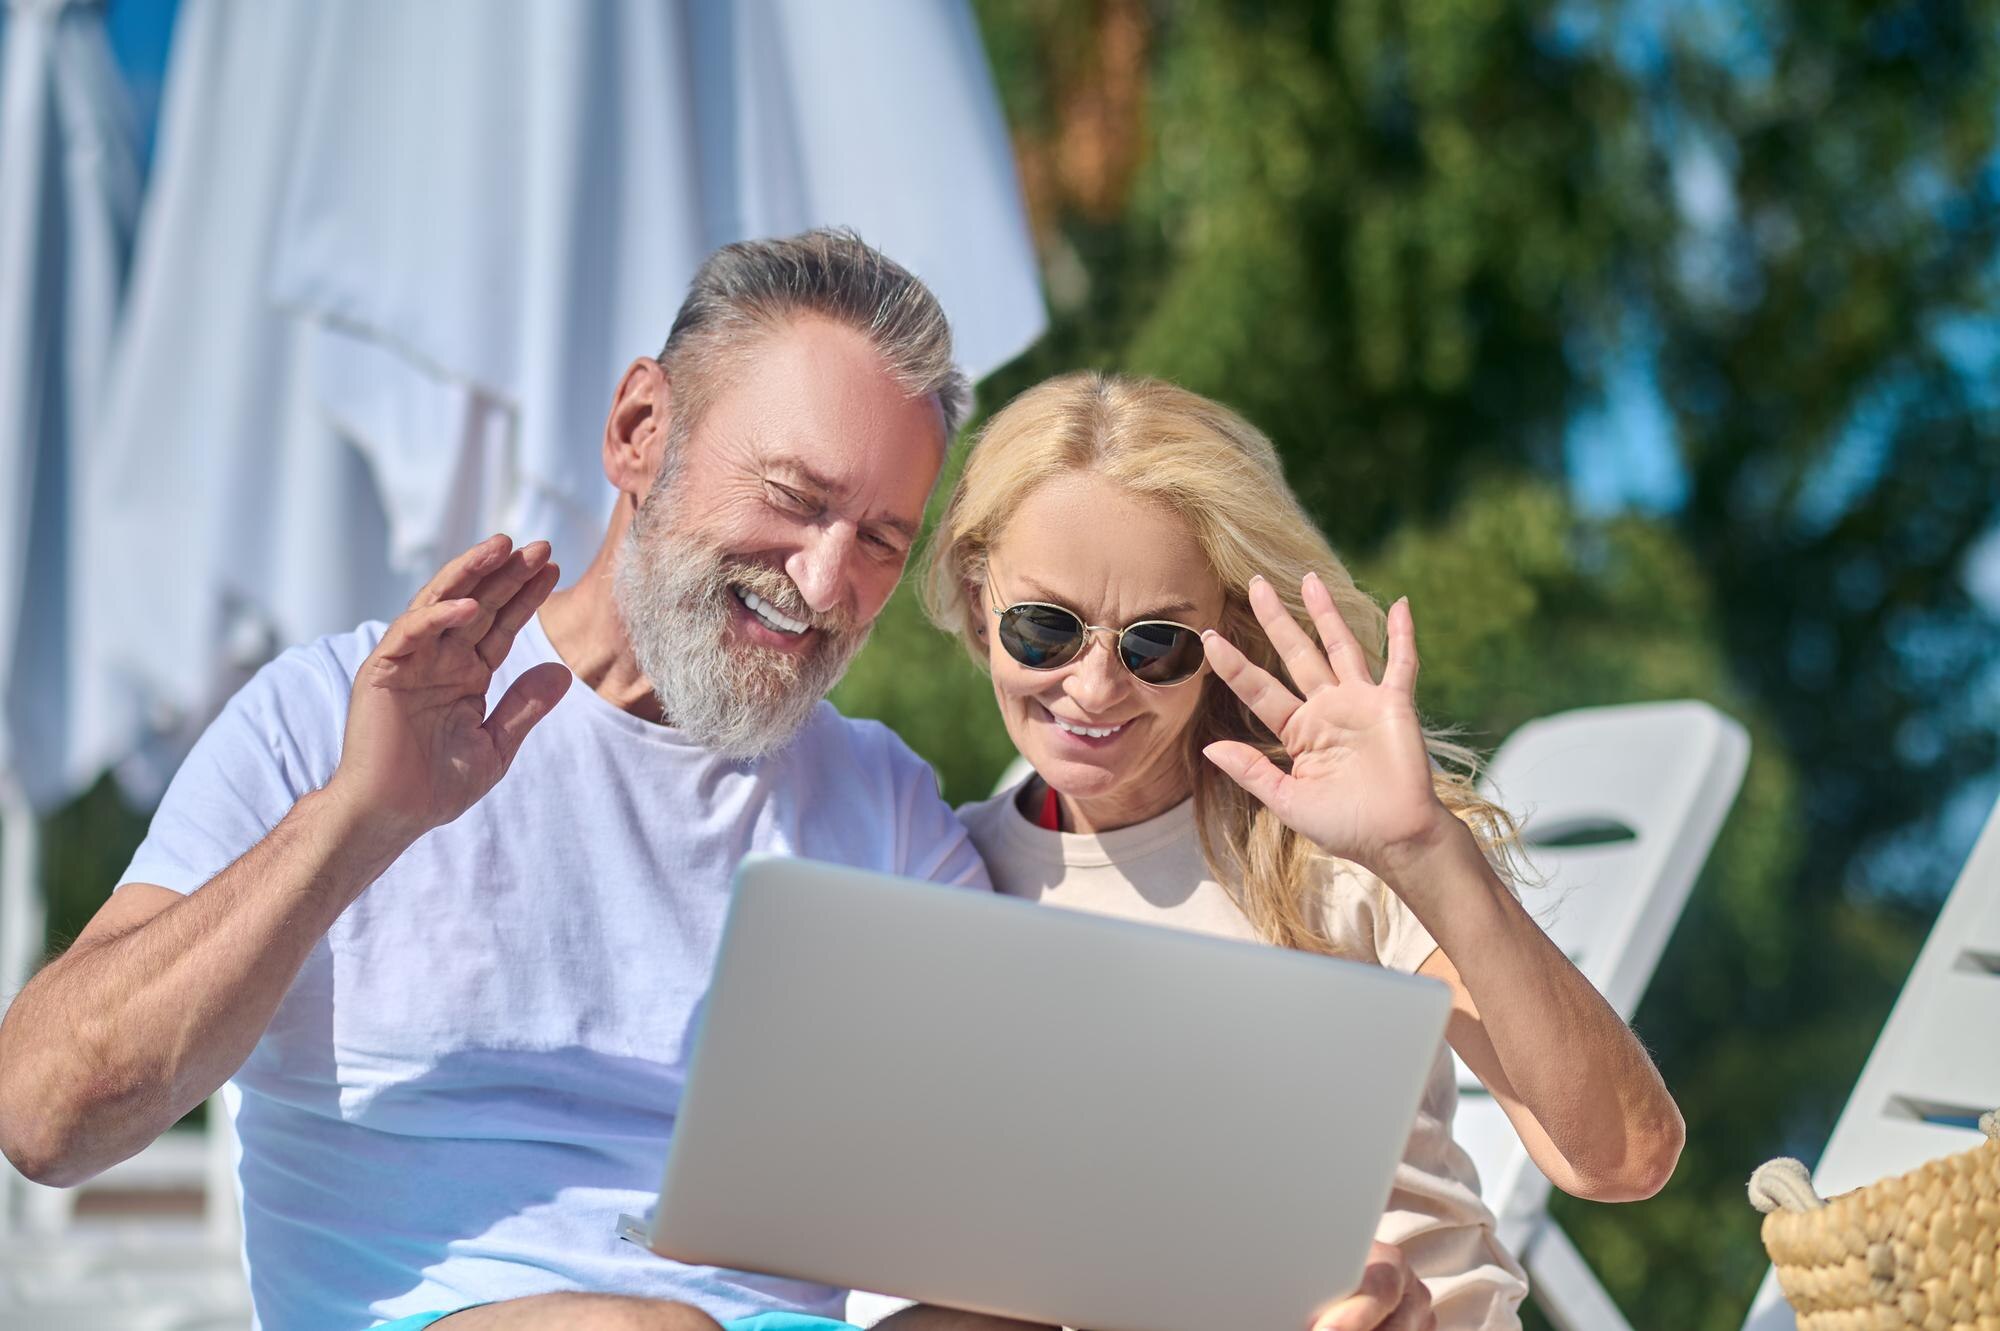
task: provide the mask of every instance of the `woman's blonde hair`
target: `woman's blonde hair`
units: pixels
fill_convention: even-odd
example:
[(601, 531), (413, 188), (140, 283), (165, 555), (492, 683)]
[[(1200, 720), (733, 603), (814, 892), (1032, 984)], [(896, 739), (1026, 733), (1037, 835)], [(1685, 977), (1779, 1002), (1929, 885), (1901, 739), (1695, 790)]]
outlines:
[[(1185, 389), (1157, 380), (1083, 372), (1053, 378), (1019, 395), (988, 422), (973, 447), (928, 548), (921, 593), (934, 624), (960, 637), (977, 662), (988, 660), (974, 590), (986, 584), (988, 555), (1023, 501), (1042, 484), (1064, 474), (1089, 471), (1174, 512), (1189, 524), (1225, 591), (1225, 607), (1215, 628), (1260, 666), (1283, 680), (1289, 677), (1247, 602), (1252, 575), (1264, 575), (1296, 621), (1313, 632), (1299, 592), (1304, 574), (1317, 571), (1379, 679), (1387, 625), (1384, 610), (1360, 588), (1291, 492), (1271, 441), (1230, 409)], [(1205, 745), (1227, 739), (1248, 742), (1283, 767), (1288, 756), (1271, 731), (1211, 671), (1201, 682), (1202, 695), (1183, 747), (1205, 859), (1218, 882), (1240, 884), (1240, 905), (1261, 936), (1279, 945), (1319, 952), (1336, 952), (1317, 909), (1326, 856), (1201, 755)], [(1425, 730), (1438, 796), (1474, 833), (1490, 858), (1504, 865), (1515, 837), (1511, 819), (1473, 789), (1476, 755), (1437, 731)]]

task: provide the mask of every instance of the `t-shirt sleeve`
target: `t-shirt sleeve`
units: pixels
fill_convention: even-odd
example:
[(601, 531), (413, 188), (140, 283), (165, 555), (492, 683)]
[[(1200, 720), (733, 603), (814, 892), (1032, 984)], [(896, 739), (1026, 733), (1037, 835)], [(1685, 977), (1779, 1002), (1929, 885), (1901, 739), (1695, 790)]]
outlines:
[(943, 798), (935, 771), (893, 734), (886, 735), (899, 796), (898, 811), (899, 840), (896, 871), (899, 875), (981, 890), (991, 890), (988, 872), (966, 828)]
[(1380, 879), (1364, 874), (1377, 903), (1374, 912), (1374, 934), (1376, 955), (1384, 967), (1407, 973), (1415, 973), (1438, 947), (1435, 941), (1403, 900)]
[(234, 696), (196, 742), (169, 785), (134, 858), (119, 881), (153, 883), (183, 894), (193, 892), (263, 839), (302, 796), (324, 785), (336, 765), (350, 683), (330, 649), (323, 643), (292, 649), (267, 664)]
[(1387, 884), (1358, 865), (1336, 859), (1328, 865), (1323, 905), (1325, 929), (1339, 953), (1373, 961), (1386, 968), (1408, 973), (1415, 973), (1436, 949), (1436, 943), (1412, 911)]

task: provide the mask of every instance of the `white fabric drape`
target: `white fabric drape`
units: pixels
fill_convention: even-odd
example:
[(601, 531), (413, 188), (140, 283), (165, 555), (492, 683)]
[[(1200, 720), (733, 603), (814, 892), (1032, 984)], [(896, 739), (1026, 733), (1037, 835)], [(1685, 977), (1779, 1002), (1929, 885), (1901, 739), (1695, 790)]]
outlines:
[(105, 382), (140, 193), (136, 126), (95, 5), (16, 1), (8, 6), (4, 66), (0, 66), (0, 780), (43, 807), (68, 792), (64, 773), (72, 686), (71, 549), (78, 536), (77, 498), (88, 438)]
[[(81, 668), (96, 674), (105, 697), (126, 703), (133, 716), (94, 708), (77, 719), (76, 782), (118, 762), (141, 794), (163, 781), (183, 737), (274, 647), (393, 609), (407, 582), (388, 566), (380, 504), (365, 465), (314, 404), (306, 328), (274, 307), (266, 290), (280, 201), (293, 163), (301, 117), (299, 89), (309, 77), (323, 8), (287, 0), (270, 5), (184, 0), (177, 19), (164, 88), (152, 180), (144, 206), (115, 365), (87, 482), (87, 528), (79, 616), (84, 637)], [(136, 745), (149, 736), (163, 739), (158, 763), (134, 762)]]
[[(9, 5), (0, 87), (0, 1009), (26, 979), (44, 948), (43, 909), (37, 886), (38, 811), (68, 793), (69, 718), (75, 683), (72, 605), (79, 457), (104, 380), (138, 202), (137, 130), (95, 6), (17, 2)], [(11, 1224), (16, 1177), (0, 1166), (0, 1232)]]

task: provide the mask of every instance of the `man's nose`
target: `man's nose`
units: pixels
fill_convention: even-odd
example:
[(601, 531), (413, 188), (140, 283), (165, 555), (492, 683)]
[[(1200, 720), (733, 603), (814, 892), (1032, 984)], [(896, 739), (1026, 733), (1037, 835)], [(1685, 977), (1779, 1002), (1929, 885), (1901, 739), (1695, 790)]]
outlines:
[(816, 530), (807, 536), (804, 543), (786, 560), (784, 568), (810, 609), (817, 614), (827, 613), (847, 601), (851, 561), (858, 554), (856, 536), (841, 523)]

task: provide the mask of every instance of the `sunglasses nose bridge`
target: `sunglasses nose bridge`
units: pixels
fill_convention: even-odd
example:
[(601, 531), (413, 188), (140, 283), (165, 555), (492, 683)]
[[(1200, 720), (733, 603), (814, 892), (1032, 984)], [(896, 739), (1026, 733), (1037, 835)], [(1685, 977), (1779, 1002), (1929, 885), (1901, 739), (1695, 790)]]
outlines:
[(1076, 654), (1080, 657), (1089, 651), (1090, 646), (1102, 639), (1107, 651), (1116, 657), (1120, 649), (1121, 630), (1109, 626), (1085, 624), (1082, 630), (1083, 645)]

